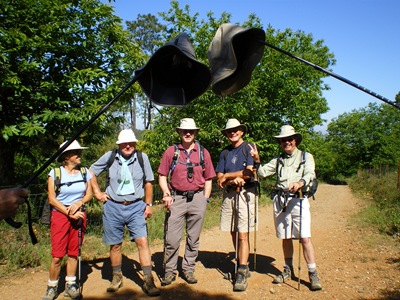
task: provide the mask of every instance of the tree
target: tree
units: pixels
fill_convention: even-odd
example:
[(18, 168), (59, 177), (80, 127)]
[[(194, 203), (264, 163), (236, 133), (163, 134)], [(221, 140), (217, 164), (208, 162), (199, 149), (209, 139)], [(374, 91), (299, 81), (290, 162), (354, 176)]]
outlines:
[[(272, 49), (265, 49), (265, 53), (260, 63), (253, 72), (251, 82), (243, 89), (232, 95), (222, 98), (215, 95), (209, 90), (182, 108), (162, 108), (160, 116), (154, 120), (154, 131), (145, 133), (146, 142), (144, 146), (152, 157), (159, 157), (162, 152), (172, 141), (171, 133), (179, 122), (180, 117), (193, 117), (201, 129), (198, 137), (205, 146), (209, 149), (214, 160), (217, 160), (219, 151), (226, 145), (227, 141), (221, 134), (220, 130), (224, 127), (228, 118), (237, 118), (248, 125), (250, 130), (247, 140), (257, 142), (264, 161), (278, 154), (278, 147), (273, 138), (279, 131), (280, 126), (287, 122), (294, 125), (296, 129), (308, 137), (312, 135), (314, 126), (322, 123), (321, 114), (325, 113), (328, 109), (326, 100), (322, 96), (322, 90), (329, 88), (323, 84), (322, 79), (325, 75), (304, 64), (283, 55)], [(208, 13), (207, 20), (199, 20), (197, 12), (192, 15), (188, 5), (181, 9), (177, 1), (172, 1), (170, 11), (159, 14), (168, 26), (165, 41), (180, 33), (185, 32), (190, 36), (195, 49), (197, 59), (207, 64), (207, 50), (217, 29), (222, 23), (231, 22), (231, 14), (224, 12), (220, 18), (215, 18), (212, 12)], [(307, 60), (326, 68), (335, 62), (332, 54), (322, 41), (313, 41), (312, 35), (301, 32), (294, 32), (289, 29), (281, 32), (268, 26), (266, 30), (267, 41)], [(242, 24), (243, 27), (262, 27), (261, 20), (254, 15), (250, 15), (247, 21)]]
[(385, 104), (370, 103), (367, 107), (340, 115), (328, 125), (328, 135), (326, 139), (332, 145), (331, 152), (336, 154), (336, 158), (334, 164), (337, 173), (347, 176), (356, 174), (357, 170), (368, 167), (377, 167), (385, 165), (393, 167), (397, 167), (400, 154), (400, 112), (392, 107)]
[[(50, 156), (62, 141), (67, 139), (119, 91), (128, 81), (136, 67), (142, 65), (145, 57), (139, 48), (134, 45), (121, 25), (121, 19), (113, 15), (112, 8), (96, 0), (69, 1), (55, 0), (18, 0), (3, 2), (0, 8), (0, 81), (1, 86), (0, 103), (0, 145), (0, 185), (15, 184), (14, 157), (18, 152), (20, 167), (32, 172), (45, 158)], [(104, 115), (81, 136), (85, 144), (99, 140), (106, 133), (115, 127), (120, 115), (111, 112)], [(128, 100), (132, 94), (126, 93), (120, 101)]]

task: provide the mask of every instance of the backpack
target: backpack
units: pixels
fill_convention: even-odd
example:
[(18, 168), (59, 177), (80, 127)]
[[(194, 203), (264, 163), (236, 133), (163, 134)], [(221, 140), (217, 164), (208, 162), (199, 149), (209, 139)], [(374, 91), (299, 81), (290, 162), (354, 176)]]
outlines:
[[(105, 188), (107, 188), (108, 187), (110, 182), (109, 169), (113, 163), (114, 163), (116, 154), (118, 150), (119, 149), (113, 149), (109, 158), (107, 162), (107, 164), (106, 171), (107, 169), (106, 178), (106, 184)], [(143, 156), (141, 151), (135, 150), (135, 151), (137, 154), (138, 161), (141, 168), (142, 168), (143, 174), (143, 184), (145, 183), (146, 177), (144, 169), (144, 165)]]
[[(318, 186), (318, 182), (316, 178), (313, 178), (311, 182), (306, 186), (305, 187), (307, 191), (308, 197), (313, 197), (314, 201), (315, 199), (315, 193), (317, 192)], [(297, 166), (296, 172), (298, 172), (303, 164), (304, 166), (306, 162), (306, 154), (307, 152), (302, 151), (302, 157), (298, 167)], [(279, 178), (278, 170), (279, 168), (279, 164), (282, 163), (283, 165), (283, 160), (282, 155), (280, 155), (277, 160), (276, 169), (276, 173)]]
[[(180, 151), (178, 147), (178, 144), (174, 144), (174, 155), (171, 161), (171, 163), (169, 173), (169, 177), (175, 168), (177, 163), (182, 163), (178, 161)], [(198, 145), (199, 151), (199, 159), (200, 163), (193, 164), (193, 166), (201, 166), (204, 173), (205, 168), (204, 153), (204, 148), (196, 139), (195, 143)]]
[[(82, 176), (82, 180), (79, 180), (70, 182), (66, 182), (62, 183), (61, 178), (61, 167), (57, 167), (53, 169), (55, 170), (54, 189), (57, 196), (60, 192), (61, 186), (66, 185), (70, 186), (71, 185), (75, 183), (82, 182), (86, 184), (87, 180), (87, 170), (84, 166), (80, 168), (80, 172)], [(40, 220), (42, 224), (46, 224), (48, 225), (50, 224), (51, 212), (51, 206), (49, 203), (48, 198), (47, 198), (43, 208), (42, 214)]]

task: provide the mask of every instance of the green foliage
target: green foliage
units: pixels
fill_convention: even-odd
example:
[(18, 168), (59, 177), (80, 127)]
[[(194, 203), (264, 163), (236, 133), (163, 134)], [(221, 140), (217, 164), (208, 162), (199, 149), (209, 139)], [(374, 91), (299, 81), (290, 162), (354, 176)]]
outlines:
[(398, 157), (400, 156), (400, 112), (385, 104), (375, 104), (370, 103), (367, 107), (340, 115), (337, 119), (333, 120), (328, 126), (328, 133), (326, 140), (330, 146), (330, 150), (333, 155), (334, 159), (332, 166), (336, 169), (336, 172), (345, 176), (350, 176), (356, 174), (359, 169), (366, 168), (372, 166), (377, 167), (381, 165), (397, 166)]
[[(22, 156), (37, 158), (32, 163), (35, 167), (58, 148), (59, 144), (68, 138), (115, 95), (128, 81), (134, 69), (142, 65), (145, 57), (142, 51), (133, 44), (128, 35), (122, 28), (121, 19), (113, 14), (112, 8), (96, 0), (71, 1), (51, 0), (20, 0), (4, 2), (0, 8), (0, 84), (2, 92), (0, 96), (0, 143), (4, 146), (0, 151), (0, 185), (16, 181), (14, 177), (14, 157), (17, 151)], [(113, 131), (120, 118), (111, 111), (102, 116), (89, 128), (85, 132), (82, 138), (85, 143), (100, 141), (106, 133)], [(24, 144), (37, 145), (47, 145), (41, 149), (34, 147), (24, 147)], [(132, 94), (126, 93), (119, 101), (126, 101)], [(38, 149), (39, 153), (31, 154)]]
[(400, 231), (400, 195), (397, 187), (398, 175), (395, 173), (389, 173), (384, 176), (366, 175), (355, 177), (350, 181), (350, 186), (355, 192), (360, 194), (371, 203), (360, 212), (359, 216), (362, 221), (369, 226), (373, 226), (381, 232), (398, 238)]
[[(46, 262), (49, 251), (46, 245), (40, 244), (32, 245), (26, 233), (28, 232), (27, 226), (23, 226), (22, 228), (17, 230), (12, 228), (4, 222), (1, 222), (0, 227), (0, 234), (2, 238), (0, 244), (0, 266), (4, 267), (0, 269), (0, 277), (6, 276), (8, 274), (22, 268), (34, 268), (39, 266), (44, 262)], [(36, 234), (40, 234), (40, 231), (36, 231)], [(49, 240), (45, 241), (48, 245)]]
[[(280, 126), (287, 122), (293, 124), (299, 132), (308, 133), (312, 138), (314, 126), (322, 123), (321, 114), (328, 110), (326, 101), (321, 95), (323, 90), (328, 88), (321, 82), (324, 75), (303, 64), (284, 56), (276, 51), (267, 48), (260, 63), (253, 72), (251, 82), (243, 89), (232, 95), (221, 98), (209, 90), (205, 93), (182, 108), (161, 108), (161, 114), (153, 119), (153, 130), (145, 133), (144, 147), (156, 166), (161, 156), (163, 151), (178, 138), (173, 133), (181, 118), (192, 117), (201, 129), (196, 137), (210, 152), (214, 162), (218, 159), (219, 152), (227, 145), (227, 140), (220, 132), (229, 118), (236, 118), (249, 126), (249, 133), (245, 138), (251, 142), (256, 142), (259, 148), (263, 160), (268, 160), (278, 154), (278, 148), (273, 138), (279, 131)], [(192, 41), (199, 61), (207, 64), (207, 51), (217, 29), (222, 23), (231, 22), (231, 16), (227, 13), (223, 13), (220, 18), (215, 18), (212, 12), (208, 13), (207, 20), (200, 20), (197, 13), (192, 14), (188, 5), (180, 9), (178, 1), (172, 1), (168, 12), (159, 14), (168, 26), (168, 30), (165, 36), (166, 40), (182, 32), (188, 33)], [(333, 54), (329, 53), (328, 48), (323, 45), (323, 41), (313, 41), (312, 35), (301, 32), (294, 32), (288, 29), (283, 32), (278, 31), (269, 26), (266, 30), (268, 42), (320, 65), (325, 68), (334, 63)], [(247, 20), (241, 25), (245, 27), (262, 27), (261, 19), (251, 14)]]

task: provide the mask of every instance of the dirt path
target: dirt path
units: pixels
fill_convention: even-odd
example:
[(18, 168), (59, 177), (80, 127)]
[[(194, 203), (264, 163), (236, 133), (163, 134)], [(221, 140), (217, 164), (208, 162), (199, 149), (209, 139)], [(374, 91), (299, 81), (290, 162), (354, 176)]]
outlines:
[[(271, 207), (262, 207), (259, 212), (259, 230), (257, 238), (257, 262), (256, 270), (253, 269), (253, 253), (251, 257), (251, 274), (247, 291), (239, 293), (233, 292), (231, 282), (223, 279), (223, 274), (234, 269), (232, 247), (229, 234), (221, 232), (216, 228), (211, 231), (203, 231), (196, 273), (200, 283), (193, 285), (189, 285), (179, 277), (172, 286), (162, 287), (162, 295), (153, 299), (286, 299), (400, 299), (400, 256), (398, 243), (379, 244), (372, 247), (365, 244), (374, 236), (354, 226), (351, 221), (352, 214), (357, 211), (362, 202), (354, 197), (347, 186), (335, 186), (321, 184), (317, 195), (317, 201), (311, 201), (313, 238), (316, 253), (317, 265), (323, 287), (323, 291), (313, 292), (309, 290), (306, 264), (302, 257), (301, 278), (301, 289), (297, 291), (298, 281), (292, 281), (287, 284), (272, 285), (273, 277), (280, 272), (283, 260), (281, 242), (275, 237), (274, 232)], [(83, 263), (82, 276), (84, 283), (83, 291), (84, 299), (149, 299), (141, 290), (141, 272), (138, 272), (138, 259), (136, 254), (123, 259), (124, 287), (114, 295), (105, 292), (111, 277), (111, 273), (108, 259)], [(21, 299), (40, 299), (45, 289), (48, 276), (47, 272), (37, 272), (27, 271), (21, 277), (1, 280), (0, 287), (0, 299), (6, 300)], [(162, 274), (162, 245), (152, 245), (153, 259), (156, 265), (155, 274)], [(298, 243), (295, 242), (295, 275), (298, 275)], [(253, 251), (253, 236), (251, 236), (251, 248)], [(57, 299), (64, 299), (61, 294)], [(158, 279), (155, 284), (160, 285)]]

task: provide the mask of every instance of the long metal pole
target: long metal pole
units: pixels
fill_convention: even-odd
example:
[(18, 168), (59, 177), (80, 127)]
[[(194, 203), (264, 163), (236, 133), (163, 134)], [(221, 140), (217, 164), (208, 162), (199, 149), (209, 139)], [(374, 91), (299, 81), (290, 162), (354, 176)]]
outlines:
[(324, 73), (344, 82), (360, 90), (373, 96), (380, 100), (385, 102), (390, 105), (400, 110), (400, 106), (395, 102), (390, 100), (385, 97), (370, 90), (341, 76), (323, 68), (319, 66), (301, 58), (292, 54), (291, 53), (284, 50), (266, 42), (258, 40), (258, 42), (259, 42), (267, 46), (298, 60)]

